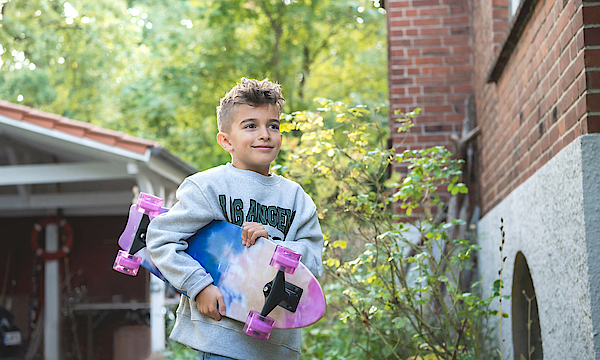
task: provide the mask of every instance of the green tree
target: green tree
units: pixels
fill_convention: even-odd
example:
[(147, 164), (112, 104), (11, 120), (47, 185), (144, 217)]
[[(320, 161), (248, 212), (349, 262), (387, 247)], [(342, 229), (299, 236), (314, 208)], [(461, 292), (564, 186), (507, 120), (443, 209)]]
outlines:
[(349, 102), (368, 102), (387, 97), (387, 76), (384, 11), (374, 6), (372, 1), (244, 0), (215, 1), (205, 0), (170, 2), (158, 0), (101, 1), (77, 0), (40, 0), (25, 2), (12, 1), (5, 5), (1, 33), (0, 96), (5, 99), (161, 142), (165, 146), (202, 170), (227, 161), (229, 156), (216, 145), (215, 109), (221, 97), (243, 76), (257, 78), (269, 77), (281, 83), (288, 101), (286, 111), (302, 110), (312, 106), (312, 99), (319, 93)]
[(4, 5), (0, 37), (0, 98), (85, 121), (114, 117), (115, 100), (111, 95), (118, 91), (117, 76), (127, 64), (129, 50), (136, 40), (136, 27), (121, 16), (126, 10), (125, 3), (102, 0), (98, 1), (78, 0), (72, 2), (42, 0), (22, 2), (14, 1)]

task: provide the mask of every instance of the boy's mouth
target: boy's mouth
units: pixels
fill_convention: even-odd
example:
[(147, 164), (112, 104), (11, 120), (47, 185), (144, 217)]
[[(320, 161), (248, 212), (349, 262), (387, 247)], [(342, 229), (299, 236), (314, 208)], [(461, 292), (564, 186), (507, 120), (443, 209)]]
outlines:
[(270, 149), (274, 148), (272, 146), (260, 145), (258, 146), (253, 146), (253, 148), (260, 149)]

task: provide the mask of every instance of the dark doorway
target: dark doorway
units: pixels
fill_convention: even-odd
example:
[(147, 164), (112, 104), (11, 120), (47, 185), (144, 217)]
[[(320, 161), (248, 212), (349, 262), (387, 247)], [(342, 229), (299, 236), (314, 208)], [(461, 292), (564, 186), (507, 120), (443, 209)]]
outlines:
[(538, 310), (537, 300), (533, 283), (527, 262), (525, 256), (519, 251), (516, 256), (513, 278), (512, 299), (512, 329), (514, 349), (514, 360), (543, 360), (542, 341)]

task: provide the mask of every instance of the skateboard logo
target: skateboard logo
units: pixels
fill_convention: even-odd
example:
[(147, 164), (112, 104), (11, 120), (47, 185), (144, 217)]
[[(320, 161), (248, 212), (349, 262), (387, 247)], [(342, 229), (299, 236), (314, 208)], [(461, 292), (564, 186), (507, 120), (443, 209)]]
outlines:
[(245, 222), (256, 222), (277, 229), (286, 237), (294, 219), (296, 212), (289, 209), (282, 208), (277, 206), (269, 206), (260, 204), (255, 199), (250, 199), (249, 209), (245, 215), (244, 210), (244, 202), (240, 199), (229, 199), (229, 216), (227, 209), (227, 199), (226, 195), (219, 195), (219, 203), (226, 221), (234, 224), (240, 226)]

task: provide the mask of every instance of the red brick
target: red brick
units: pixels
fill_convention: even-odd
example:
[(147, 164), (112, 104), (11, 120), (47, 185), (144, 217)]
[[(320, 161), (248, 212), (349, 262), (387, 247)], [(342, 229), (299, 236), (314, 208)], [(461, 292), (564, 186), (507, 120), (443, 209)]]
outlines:
[(600, 27), (596, 28), (586, 28), (583, 30), (583, 34), (585, 43), (585, 45), (589, 46), (600, 45)]
[(416, 46), (424, 46), (441, 45), (442, 41), (440, 38), (422, 38), (418, 39), (414, 39), (412, 43)]
[(492, 15), (493, 19), (507, 19), (508, 17), (508, 9), (506, 8), (495, 8), (494, 10), (493, 8)]
[(429, 133), (444, 132), (450, 132), (454, 131), (453, 126), (445, 124), (434, 124), (436, 125), (432, 125), (424, 126), (424, 128), (425, 132)]
[(439, 105), (437, 106), (425, 106), (423, 109), (424, 112), (427, 113), (449, 112), (450, 112), (453, 110), (451, 105)]
[(390, 27), (407, 27), (411, 25), (411, 21), (408, 19), (392, 19), (390, 22)]
[(585, 65), (587, 67), (600, 67), (600, 49), (587, 49), (584, 51), (584, 55)]
[(418, 65), (437, 64), (441, 64), (443, 63), (443, 59), (440, 57), (424, 57), (420, 58), (416, 58), (415, 60), (415, 64)]
[(550, 129), (549, 136), (549, 142), (550, 144), (554, 144), (558, 139), (559, 135), (558, 130), (558, 126), (554, 126)]
[(586, 96), (587, 107), (587, 111), (592, 112), (596, 112), (600, 111), (600, 93), (588, 93)]
[(414, 19), (413, 21), (413, 25), (416, 26), (431, 26), (440, 25), (441, 23), (440, 19), (438, 18), (430, 18), (426, 19)]
[(592, 70), (588, 69), (585, 73), (585, 76), (588, 90), (589, 89), (600, 89), (600, 71), (596, 70)]
[(447, 56), (445, 57), (446, 63), (451, 64), (461, 63), (463, 64), (470, 63), (471, 61), (471, 56), (469, 55), (454, 55), (452, 56)]
[(472, 92), (473, 90), (473, 86), (469, 84), (465, 84), (467, 85), (454, 85), (453, 87), (453, 91), (456, 92)]
[(470, 46), (452, 46), (453, 54), (471, 54), (472, 52), (472, 47)]
[(452, 67), (452, 72), (456, 74), (457, 73), (472, 73), (473, 71), (473, 66), (471, 65), (455, 65), (453, 66)]
[(571, 108), (567, 113), (565, 116), (565, 128), (566, 130), (570, 129), (574, 127), (578, 120), (577, 116), (576, 115), (576, 110), (575, 108)]
[(422, 54), (425, 55), (446, 55), (450, 53), (450, 49), (446, 47), (432, 47), (430, 48), (423, 48), (422, 50)]
[(468, 6), (451, 6), (450, 9), (450, 14), (454, 14), (452, 15), (459, 14), (466, 14), (470, 15), (469, 8)]
[(469, 34), (470, 34), (470, 27), (468, 26), (457, 26), (451, 28), (450, 32), (452, 35)]
[(442, 28), (425, 28), (421, 29), (421, 34), (424, 36), (434, 36), (438, 35), (440, 36), (449, 35), (450, 33), (449, 29), (445, 27), (440, 27)]
[(413, 0), (413, 7), (417, 7), (434, 6), (440, 5), (440, 1), (438, 0)]
[(508, 22), (506, 21), (501, 20), (497, 20), (493, 22), (493, 30), (496, 31), (500, 31), (505, 32), (509, 30)]
[(451, 16), (449, 17), (445, 17), (443, 20), (443, 24), (446, 25), (468, 24), (469, 24), (470, 20), (469, 16)]
[(574, 128), (565, 134), (565, 135), (562, 139), (562, 146), (563, 148), (569, 144), (577, 137), (576, 134), (576, 129)]
[(423, 67), (422, 70), (423, 74), (445, 74), (452, 73), (452, 68), (448, 66), (435, 66), (431, 67)]
[(584, 6), (582, 11), (583, 13), (583, 23), (587, 25), (590, 24), (600, 24), (600, 5), (595, 5), (593, 6)]
[(416, 83), (419, 84), (445, 84), (445, 78), (442, 76), (429, 76), (425, 77), (420, 77), (416, 78)]
[(446, 7), (440, 7), (436, 8), (430, 8), (420, 9), (420, 15), (423, 16), (434, 16), (447, 15), (448, 13), (448, 8)]
[(418, 142), (421, 143), (442, 143), (448, 141), (448, 137), (445, 135), (420, 135), (422, 136), (418, 136)]
[(428, 94), (443, 93), (451, 93), (452, 90), (450, 86), (425, 86), (424, 89), (424, 93)]
[(448, 114), (444, 115), (444, 121), (449, 122), (457, 122), (459, 123), (463, 121), (465, 117), (465, 115), (463, 114)]
[(443, 95), (426, 95), (424, 96), (417, 96), (416, 98), (416, 102), (423, 105), (428, 104), (437, 104), (444, 103), (445, 101), (445, 96)]
[(446, 79), (449, 83), (460, 84), (469, 83), (470, 85), (472, 78), (472, 74), (466, 73), (462, 73), (464, 74), (449, 74), (446, 78)]
[(588, 114), (586, 124), (587, 122), (587, 133), (591, 134), (592, 133), (600, 133), (600, 116), (596, 115), (589, 115)]

